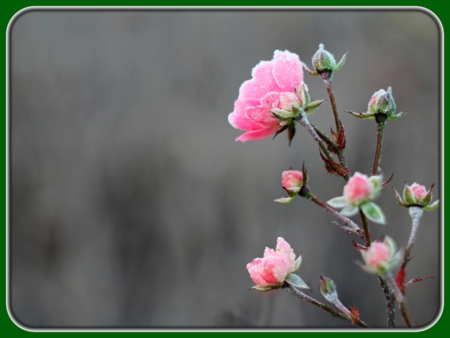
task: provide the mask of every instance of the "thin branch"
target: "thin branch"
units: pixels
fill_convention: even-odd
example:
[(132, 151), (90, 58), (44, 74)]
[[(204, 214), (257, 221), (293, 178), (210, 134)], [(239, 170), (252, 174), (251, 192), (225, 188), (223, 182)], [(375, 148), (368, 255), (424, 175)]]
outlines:
[(348, 316), (340, 312), (335, 310), (326, 304), (322, 303), (300, 291), (291, 285), (285, 282), (284, 288), (286, 288), (288, 292), (294, 295), (298, 298), (309, 303), (314, 305), (329, 313), (333, 316), (338, 317), (351, 322), (362, 327), (368, 328), (369, 326), (365, 323), (359, 319), (355, 320)]
[[(356, 234), (362, 238), (361, 230), (358, 225), (348, 218), (342, 215), (337, 211), (325, 202), (321, 200), (316, 196), (309, 191), (305, 192), (301, 192), (300, 195), (310, 200), (331, 214), (338, 219), (344, 223), (338, 226), (345, 231), (349, 231)], [(349, 227), (344, 227), (346, 225)]]

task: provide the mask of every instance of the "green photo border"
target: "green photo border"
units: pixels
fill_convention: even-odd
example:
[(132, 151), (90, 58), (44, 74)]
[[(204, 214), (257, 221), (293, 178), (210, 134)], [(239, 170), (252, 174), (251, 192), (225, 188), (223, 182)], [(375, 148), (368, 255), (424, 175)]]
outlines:
[[(28, 332), (19, 327), (10, 319), (7, 309), (7, 293), (6, 284), (7, 272), (6, 251), (8, 222), (7, 218), (8, 198), (7, 192), (8, 182), (7, 172), (8, 158), (8, 135), (7, 86), (7, 52), (6, 47), (9, 22), (15, 14), (26, 7), (35, 6), (122, 6), (122, 3), (115, 1), (102, 4), (84, 1), (72, 1), (64, 3), (51, 1), (38, 4), (28, 1), (12, 1), (2, 6), (0, 13), (4, 30), (3, 41), (4, 51), (2, 55), (4, 80), (2, 85), (5, 86), (4, 95), (2, 101), (5, 108), (5, 114), (1, 120), (2, 138), (2, 167), (3, 179), (1, 188), (3, 192), (4, 203), (1, 212), (1, 216), (4, 221), (3, 236), (2, 235), (3, 244), (0, 258), (3, 264), (1, 280), (3, 309), (0, 316), (0, 323), (2, 330), (7, 336), (18, 337), (28, 337), (33, 334), (48, 335), (62, 332)], [(411, 3), (402, 3), (387, 1), (371, 2), (371, 6), (405, 6), (410, 7), (415, 6), (425, 8), (432, 12), (440, 19), (443, 29), (443, 47), (442, 55), (444, 59), (444, 79), (450, 76), (445, 77), (445, 72), (450, 72), (445, 65), (446, 52), (448, 39), (444, 29), (450, 27), (449, 20), (450, 12), (435, 0)], [(260, 332), (232, 332), (212, 332), (200, 329), (196, 332), (185, 331), (167, 332), (149, 331), (140, 332), (160, 336), (187, 334), (202, 334), (229, 335), (233, 334), (246, 335), (250, 334), (254, 336), (262, 334), (267, 337), (274, 334), (292, 335), (324, 335), (329, 333), (341, 335), (360, 334), (362, 331), (354, 332), (343, 331), (335, 332), (328, 331), (316, 332), (285, 332), (281, 331)], [(425, 331), (413, 332), (421, 337), (429, 337), (438, 335), (450, 326), (450, 317), (445, 308), (445, 304), (449, 302), (445, 286), (447, 272), (448, 258), (444, 250), (443, 268), (444, 272), (444, 307), (442, 315), (436, 323)], [(360, 6), (361, 2), (351, 1), (326, 1), (302, 3), (301, 1), (289, 1), (285, 0), (276, 6)], [(138, 1), (131, 2), (126, 6), (193, 6), (192, 3), (169, 1), (165, 0), (148, 2)], [(445, 155), (449, 148), (447, 144), (449, 137), (444, 135), (442, 147), (442, 177), (443, 183), (442, 196), (448, 190), (445, 178), (445, 159), (450, 157)], [(224, 6), (270, 6), (270, 2), (252, 1), (247, 1), (243, 4), (239, 2), (223, 1), (217, 5)], [(442, 116), (443, 130), (450, 129), (450, 119), (445, 119), (445, 111)], [(412, 332), (369, 332), (375, 335), (387, 334), (392, 335), (397, 334), (404, 335)], [(98, 333), (103, 334), (109, 334), (113, 332), (69, 332), (73, 335)], [(443, 221), (448, 218), (448, 209), (442, 204), (443, 216)], [(444, 85), (443, 98), (450, 96), (450, 89)], [(445, 237), (443, 243), (448, 242), (450, 231), (443, 231)], [(196, 1), (196, 6), (212, 6), (201, 1)], [(116, 333), (130, 333), (128, 330)], [(445, 99), (441, 108), (445, 109)]]

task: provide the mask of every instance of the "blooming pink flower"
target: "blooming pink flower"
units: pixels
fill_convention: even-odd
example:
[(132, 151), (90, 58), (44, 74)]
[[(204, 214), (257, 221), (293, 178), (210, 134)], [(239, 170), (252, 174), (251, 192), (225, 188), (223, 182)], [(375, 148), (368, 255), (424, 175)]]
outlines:
[(356, 172), (349, 180), (344, 188), (343, 195), (347, 200), (351, 204), (356, 206), (370, 199), (374, 191), (374, 187), (373, 184), (366, 175)]
[(303, 184), (303, 176), (302, 172), (294, 170), (290, 170), (286, 171), (283, 171), (282, 176), (282, 187), (288, 191), (294, 192), (298, 192), (302, 186)]
[(302, 100), (298, 91), (303, 81), (303, 72), (302, 65), (297, 55), (288, 51), (281, 51), (275, 50), (272, 61), (262, 61), (252, 69), (252, 79), (246, 81), (241, 85), (238, 98), (235, 102), (233, 112), (229, 114), (228, 121), (234, 128), (247, 131), (235, 140), (243, 142), (250, 140), (259, 140), (275, 134), (286, 123), (274, 117), (271, 112), (274, 108), (292, 111), (292, 106), (301, 106)]
[(253, 281), (260, 286), (275, 286), (281, 284), (291, 272), (293, 272), (295, 268), (295, 255), (291, 247), (283, 238), (279, 237), (277, 240), (277, 245), (276, 250), (265, 248), (264, 257), (255, 259), (246, 266)]
[(409, 188), (411, 189), (414, 194), (415, 198), (420, 201), (423, 200), (428, 193), (428, 190), (422, 185), (416, 184), (418, 183), (413, 183)]

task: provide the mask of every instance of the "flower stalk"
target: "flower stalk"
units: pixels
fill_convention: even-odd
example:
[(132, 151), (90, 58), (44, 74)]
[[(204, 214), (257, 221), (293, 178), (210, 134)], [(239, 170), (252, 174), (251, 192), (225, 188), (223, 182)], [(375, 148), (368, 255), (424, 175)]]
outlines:
[(372, 175), (376, 175), (378, 171), (379, 163), (380, 162), (382, 145), (384, 129), (386, 123), (386, 119), (387, 119), (386, 115), (381, 114), (377, 114), (375, 117), (378, 124), (377, 140), (376, 145), (373, 164), (372, 169)]

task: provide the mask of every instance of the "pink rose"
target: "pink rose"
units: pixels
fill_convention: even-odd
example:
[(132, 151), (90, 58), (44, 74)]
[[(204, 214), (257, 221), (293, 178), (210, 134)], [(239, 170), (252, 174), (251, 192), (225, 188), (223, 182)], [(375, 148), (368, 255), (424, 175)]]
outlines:
[(303, 72), (302, 65), (297, 55), (288, 51), (281, 51), (275, 50), (274, 57), (271, 61), (262, 61), (252, 69), (252, 79), (246, 81), (241, 85), (238, 98), (235, 102), (233, 112), (229, 114), (228, 121), (234, 128), (247, 131), (235, 140), (243, 142), (250, 140), (259, 140), (270, 136), (274, 134), (287, 123), (276, 118), (272, 114), (272, 109), (281, 109), (287, 111), (292, 111), (293, 106), (300, 107), (302, 103), (301, 95), (298, 91), (303, 81)]
[(416, 183), (413, 183), (409, 188), (411, 189), (416, 199), (419, 201), (423, 200), (428, 193), (428, 192), (424, 186)]
[(295, 255), (291, 247), (283, 238), (279, 237), (277, 240), (277, 246), (276, 251), (266, 247), (263, 258), (256, 258), (246, 266), (253, 281), (259, 286), (275, 286), (283, 283), (286, 278), (295, 268)]
[(356, 172), (349, 180), (345, 187), (344, 186), (343, 195), (350, 204), (357, 206), (366, 201), (370, 200), (372, 195), (374, 191), (374, 187), (373, 184), (366, 175)]
[(298, 192), (302, 186), (303, 184), (303, 176), (302, 172), (294, 170), (290, 170), (286, 171), (283, 171), (282, 176), (282, 187), (286, 190), (292, 192)]

